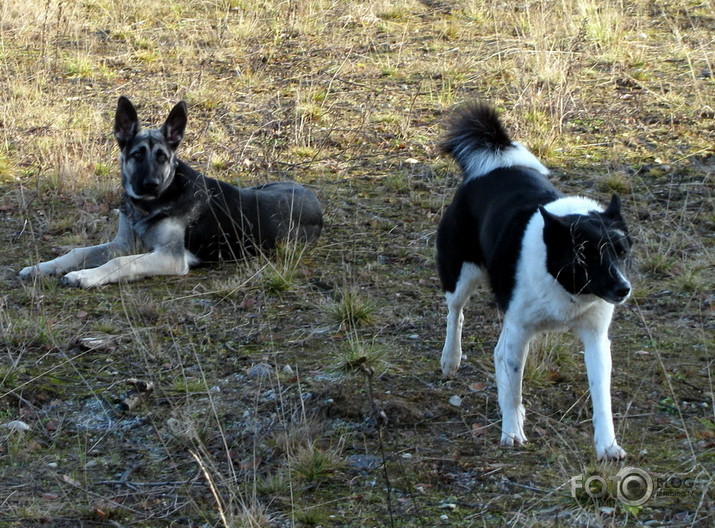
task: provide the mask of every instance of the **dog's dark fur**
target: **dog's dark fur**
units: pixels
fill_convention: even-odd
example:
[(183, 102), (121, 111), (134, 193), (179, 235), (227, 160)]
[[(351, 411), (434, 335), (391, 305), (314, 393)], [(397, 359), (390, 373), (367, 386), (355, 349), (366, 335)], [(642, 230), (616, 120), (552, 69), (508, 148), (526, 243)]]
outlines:
[(322, 209), (315, 195), (299, 184), (288, 182), (272, 183), (254, 188), (242, 189), (202, 175), (177, 158), (176, 151), (183, 138), (187, 120), (187, 107), (182, 101), (174, 107), (161, 128), (141, 130), (135, 108), (127, 98), (120, 97), (115, 118), (115, 137), (120, 148), (121, 174), (124, 192), (121, 203), (118, 235), (113, 241), (102, 245), (75, 249), (64, 256), (23, 269), (19, 275), (24, 278), (45, 274), (64, 274), (63, 282), (68, 285), (86, 287), (156, 275), (186, 274), (191, 266), (212, 261), (241, 259), (275, 247), (278, 242), (291, 240), (309, 242), (316, 240), (322, 231)]
[(454, 376), (460, 364), (463, 309), (481, 277), (487, 279), (504, 315), (504, 326), (494, 353), (499, 403), (503, 415), (502, 444), (512, 445), (526, 442), (523, 426), (525, 414), (521, 399), (521, 384), (529, 343), (536, 334), (549, 330), (574, 329), (583, 340), (594, 411), (594, 439), (598, 458), (621, 458), (626, 455), (616, 441), (611, 413), (610, 384), (611, 359), (608, 332), (614, 305), (621, 304), (630, 295), (631, 287), (625, 276), (632, 242), (622, 215), (619, 197), (614, 195), (606, 208), (588, 198), (563, 195), (545, 178), (549, 171), (522, 145), (512, 142), (494, 110), (482, 104), (471, 104), (458, 110), (443, 147), (460, 165), (464, 178), (442, 219), (437, 234), (437, 263), (449, 310), (446, 338), (441, 361), (444, 376)]

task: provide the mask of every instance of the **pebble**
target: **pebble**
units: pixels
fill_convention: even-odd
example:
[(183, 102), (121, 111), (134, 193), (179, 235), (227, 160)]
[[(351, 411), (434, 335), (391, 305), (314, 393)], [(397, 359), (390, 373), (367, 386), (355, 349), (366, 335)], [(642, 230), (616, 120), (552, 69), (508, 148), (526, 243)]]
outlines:
[(247, 369), (246, 373), (248, 377), (253, 378), (262, 378), (271, 375), (273, 371), (273, 367), (267, 363), (257, 363), (252, 365)]
[(457, 407), (461, 407), (462, 403), (462, 399), (459, 395), (454, 395), (450, 397), (448, 401), (450, 405)]
[(31, 429), (28, 424), (22, 421), (18, 420), (14, 420), (1, 425), (0, 427), (12, 430), (13, 431), (28, 431)]

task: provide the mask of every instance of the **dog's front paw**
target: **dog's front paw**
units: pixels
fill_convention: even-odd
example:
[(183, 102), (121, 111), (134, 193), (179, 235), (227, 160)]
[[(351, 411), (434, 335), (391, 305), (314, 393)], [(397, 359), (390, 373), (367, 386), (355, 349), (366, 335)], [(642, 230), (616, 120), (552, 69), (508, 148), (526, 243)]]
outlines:
[(502, 428), (502, 432), (500, 444), (503, 446), (521, 445), (529, 442), (524, 432), (525, 412), (523, 405), (519, 405), (512, 409), (503, 411)]
[(443, 377), (447, 378), (451, 378), (455, 376), (459, 368), (461, 360), (453, 361), (446, 361), (443, 359), (441, 363), (441, 366)]
[(507, 447), (516, 446), (525, 444), (529, 441), (522, 430), (518, 432), (510, 432), (502, 431), (500, 445)]
[(66, 270), (58, 266), (55, 258), (54, 260), (39, 263), (38, 264), (26, 267), (21, 270), (18, 275), (21, 280), (27, 280), (36, 278), (45, 275), (59, 275), (65, 272)]
[(597, 459), (601, 460), (622, 460), (626, 457), (627, 453), (620, 447), (616, 441), (613, 442), (605, 446), (596, 446)]
[(18, 275), (21, 280), (28, 280), (36, 277), (40, 275), (39, 265), (29, 266), (24, 268), (20, 271)]
[(99, 275), (92, 270), (80, 270), (78, 271), (74, 271), (66, 274), (60, 281), (61, 285), (69, 287), (90, 288), (102, 285), (104, 283)]
[(441, 367), (444, 378), (451, 378), (455, 376), (460, 366), (462, 357), (461, 350), (453, 350), (445, 346), (441, 356)]

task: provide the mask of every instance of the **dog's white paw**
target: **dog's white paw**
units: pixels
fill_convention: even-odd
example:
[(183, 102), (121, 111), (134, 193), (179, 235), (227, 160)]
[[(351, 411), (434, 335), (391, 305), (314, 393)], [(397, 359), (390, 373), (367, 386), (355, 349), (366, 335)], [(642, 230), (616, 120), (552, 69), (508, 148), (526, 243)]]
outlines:
[(441, 359), (441, 367), (444, 378), (450, 378), (455, 376), (460, 366), (462, 358), (462, 353), (460, 349), (454, 350), (449, 347), (445, 346), (442, 352)]
[(509, 432), (503, 431), (501, 437), (500, 445), (507, 447), (516, 446), (526, 444), (528, 441), (522, 429), (522, 431), (516, 432)]
[(461, 363), (461, 354), (456, 360), (452, 358), (445, 359), (443, 356), (441, 363), (441, 366), (443, 377), (448, 378), (452, 378), (456, 375)]
[(608, 445), (604, 446), (596, 446), (597, 459), (601, 460), (623, 460), (628, 454), (619, 446), (617, 442), (614, 441)]
[(61, 279), (62, 286), (85, 288), (90, 288), (99, 286), (105, 283), (99, 275), (93, 270), (81, 270), (68, 273)]
[(500, 444), (503, 446), (521, 445), (529, 442), (524, 432), (525, 412), (523, 405), (519, 405), (512, 409), (503, 411), (502, 428), (502, 432)]
[(45, 262), (41, 262), (37, 264), (23, 268), (18, 275), (21, 280), (27, 280), (46, 275), (59, 275), (65, 272), (63, 268), (58, 267), (55, 260)]
[(33, 278), (41, 274), (38, 265), (29, 266), (24, 268), (20, 271), (18, 275), (21, 280), (28, 280)]

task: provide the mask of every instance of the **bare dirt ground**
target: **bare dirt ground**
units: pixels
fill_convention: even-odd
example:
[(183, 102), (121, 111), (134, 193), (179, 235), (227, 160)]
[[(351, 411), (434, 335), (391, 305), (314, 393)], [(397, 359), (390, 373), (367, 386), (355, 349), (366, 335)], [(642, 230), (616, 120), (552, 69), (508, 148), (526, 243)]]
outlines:
[[(715, 428), (712, 342), (714, 114), (712, 3), (690, 1), (552, 2), (277, 1), (75, 2), (6, 0), (0, 8), (0, 270), (0, 526), (282, 527), (483, 526), (713, 526)], [(528, 446), (499, 448), (499, 420), (491, 356), (501, 322), (487, 291), (475, 296), (467, 311), (464, 337), (466, 358), (456, 380), (441, 380), (439, 362), (446, 313), (433, 262), (435, 229), (460, 177), (436, 149), (445, 119), (457, 103), (475, 98), (498, 105), (515, 137), (541, 156), (560, 189), (605, 201), (618, 191), (636, 240), (632, 299), (617, 311), (613, 331), (613, 402), (618, 437), (630, 456), (622, 463), (598, 464), (594, 458), (588, 390), (578, 341), (567, 335), (548, 336), (533, 348), (525, 383)], [(206, 174), (245, 186), (281, 179), (300, 180), (316, 192), (325, 206), (326, 229), (315, 247), (286, 249), (251, 261), (200, 268), (181, 278), (157, 278), (85, 291), (61, 288), (55, 278), (21, 284), (16, 273), (27, 264), (113, 237), (120, 193), (112, 126), (115, 101), (123, 93), (137, 104), (141, 118), (157, 126), (178, 99), (188, 101), (190, 122), (181, 157)], [(626, 465), (642, 469), (653, 479), (652, 496), (641, 505), (619, 500), (614, 476)], [(571, 490), (591, 475), (609, 483), (602, 498)]]

